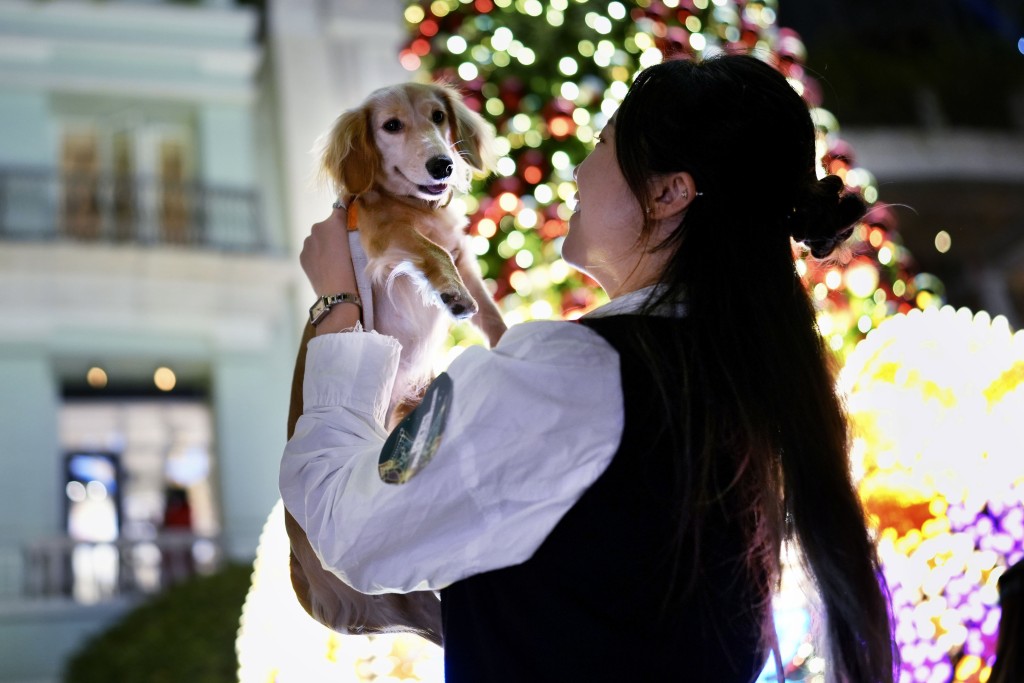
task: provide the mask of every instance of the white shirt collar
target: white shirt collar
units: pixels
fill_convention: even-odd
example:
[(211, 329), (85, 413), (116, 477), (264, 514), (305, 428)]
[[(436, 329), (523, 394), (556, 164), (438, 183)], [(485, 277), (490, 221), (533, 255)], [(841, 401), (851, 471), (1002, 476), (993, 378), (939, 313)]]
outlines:
[[(635, 313), (639, 311), (651, 296), (655, 295), (663, 285), (655, 284), (622, 295), (611, 300), (607, 303), (585, 314), (582, 318), (594, 318)], [(674, 304), (661, 306), (654, 311), (655, 315), (666, 317), (682, 317), (685, 313), (685, 304), (681, 302)]]

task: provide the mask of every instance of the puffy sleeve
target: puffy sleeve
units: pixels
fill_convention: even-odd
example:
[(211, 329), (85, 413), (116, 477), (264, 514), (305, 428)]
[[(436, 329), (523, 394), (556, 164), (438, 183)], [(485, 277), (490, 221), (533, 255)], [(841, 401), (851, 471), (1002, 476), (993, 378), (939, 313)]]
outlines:
[(468, 348), (430, 387), (421, 405), (389, 434), (382, 425), (401, 350), (396, 339), (373, 333), (343, 333), (316, 337), (309, 342), (304, 384), (304, 412), (285, 450), (279, 475), (283, 502), (305, 532), (322, 565), (358, 591), (369, 594), (440, 589), (467, 576), (524, 562), (531, 556), (570, 507), (607, 467), (620, 442), (623, 425), (622, 393), (617, 352), (587, 326), (564, 322), (533, 322), (512, 327), (494, 349)]

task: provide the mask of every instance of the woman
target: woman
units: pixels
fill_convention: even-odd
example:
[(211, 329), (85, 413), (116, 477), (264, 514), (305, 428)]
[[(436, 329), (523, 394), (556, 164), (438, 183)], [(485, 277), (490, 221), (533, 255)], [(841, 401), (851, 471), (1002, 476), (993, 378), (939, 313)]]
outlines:
[[(337, 307), (318, 327), (307, 358), (306, 412), (285, 452), (280, 482), (285, 503), (327, 567), (361, 592), (378, 593), (440, 590), (448, 681), (752, 681), (774, 640), (768, 600), (780, 574), (780, 543), (794, 537), (820, 590), (834, 677), (852, 683), (893, 681), (891, 626), (877, 560), (849, 474), (847, 427), (811, 304), (793, 266), (791, 236), (821, 258), (845, 238), (865, 207), (835, 177), (815, 178), (814, 129), (806, 106), (780, 74), (753, 57), (733, 55), (698, 62), (669, 61), (641, 72), (590, 156), (577, 169), (578, 205), (563, 246), (564, 259), (597, 279), (612, 301), (578, 322), (538, 322), (512, 327), (494, 350), (470, 349), (455, 360), (411, 418), (431, 424), (429, 446), (396, 459), (396, 443), (424, 434), (411, 423), (388, 436), (381, 426), (397, 351), (387, 338), (370, 334), (335, 334), (358, 323), (356, 306)], [(301, 261), (317, 294), (356, 291), (351, 270), (341, 217), (336, 212), (307, 238)], [(388, 468), (393, 484), (382, 483), (378, 463)]]

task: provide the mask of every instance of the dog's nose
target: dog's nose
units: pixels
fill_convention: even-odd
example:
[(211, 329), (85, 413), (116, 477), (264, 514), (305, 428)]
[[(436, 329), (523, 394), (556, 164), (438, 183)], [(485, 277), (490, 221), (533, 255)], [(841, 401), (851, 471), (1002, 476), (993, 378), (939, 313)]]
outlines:
[(447, 178), (452, 174), (453, 168), (453, 163), (450, 157), (444, 155), (440, 155), (429, 159), (426, 163), (426, 167), (431, 177), (438, 180), (442, 180)]

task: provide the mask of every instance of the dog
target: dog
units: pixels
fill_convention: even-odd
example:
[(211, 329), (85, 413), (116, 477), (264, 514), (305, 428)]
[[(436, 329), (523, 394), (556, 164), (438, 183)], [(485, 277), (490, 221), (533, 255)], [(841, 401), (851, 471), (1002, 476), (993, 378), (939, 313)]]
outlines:
[[(467, 107), (452, 85), (409, 83), (376, 90), (358, 107), (341, 114), (327, 135), (321, 160), (322, 174), (332, 183), (348, 213), (349, 229), (356, 229), (368, 261), (365, 273), (373, 292), (373, 326), (378, 332), (396, 337), (403, 347), (389, 409), (391, 426), (417, 403), (432, 375), (432, 359), (443, 340), (450, 319), (470, 319), (493, 347), (506, 329), (501, 314), (483, 282), (465, 230), (466, 218), (451, 207), (453, 193), (467, 190), (474, 173), (488, 173), (494, 164), (493, 132), (484, 119)], [(431, 592), (400, 595), (362, 595), (322, 568), (300, 526), (286, 510), (286, 526), (291, 542), (291, 580), (300, 604), (313, 618), (342, 633), (414, 632), (440, 645), (440, 614), (438, 598)], [(313, 334), (313, 326), (306, 324), (293, 376), (288, 432), (290, 439), (302, 410), (302, 388), (306, 345)]]

